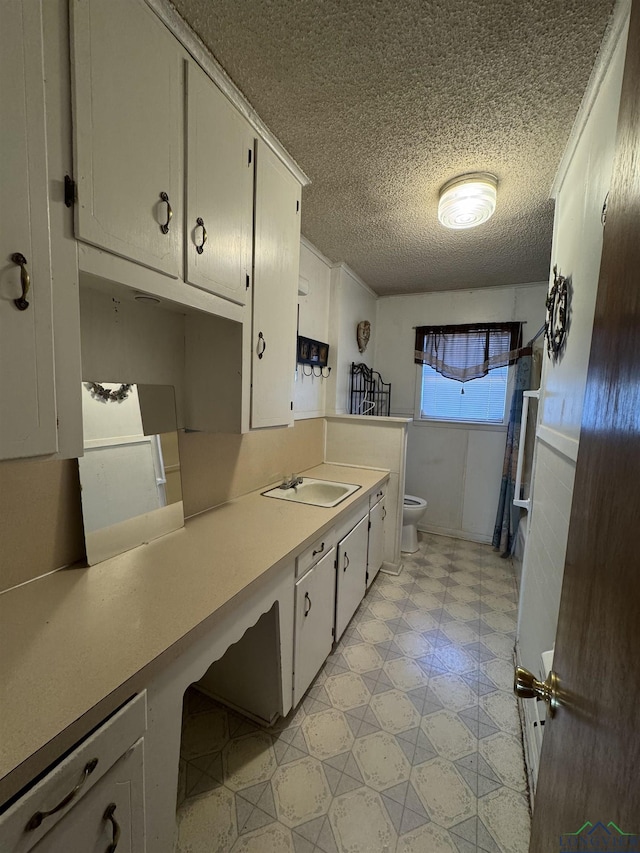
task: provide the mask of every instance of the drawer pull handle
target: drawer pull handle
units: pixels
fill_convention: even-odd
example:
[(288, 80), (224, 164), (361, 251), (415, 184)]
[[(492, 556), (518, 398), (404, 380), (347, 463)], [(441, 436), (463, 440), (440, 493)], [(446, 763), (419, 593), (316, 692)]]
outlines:
[(20, 253), (14, 253), (11, 257), (12, 262), (20, 266), (20, 273), (22, 292), (22, 296), (18, 298), (14, 299), (14, 303), (18, 310), (23, 311), (27, 309), (30, 303), (26, 300), (27, 291), (28, 293), (30, 286), (30, 277), (26, 266), (27, 262), (26, 258)]
[(344, 559), (344, 563), (343, 570), (345, 573), (348, 567), (349, 567), (350, 561), (347, 553), (345, 551)]
[(87, 778), (95, 769), (98, 763), (98, 759), (94, 758), (85, 765), (81, 779), (78, 783), (53, 809), (44, 812), (38, 811), (29, 820), (25, 827), (25, 831), (31, 831), (37, 829), (41, 824), (44, 819), (56, 813), (66, 807), (77, 795), (85, 783)]
[(312, 607), (312, 603), (309, 595), (308, 592), (305, 592), (305, 607), (304, 614), (305, 618), (307, 617), (310, 612)]
[(312, 555), (313, 556), (323, 553), (323, 552), (325, 548), (325, 544), (323, 541), (320, 548), (316, 550), (313, 550)]
[(166, 222), (160, 225), (161, 232), (165, 235), (169, 233), (171, 218), (172, 220), (173, 212), (170, 203), (168, 194), (163, 191), (160, 194), (160, 200), (166, 204)]
[[(208, 235), (202, 218), (198, 217), (196, 221), (196, 251), (198, 254), (202, 254), (204, 250), (204, 246), (207, 241)], [(200, 237), (201, 242), (197, 242), (198, 237)], [(199, 235), (198, 233), (198, 229), (202, 229)]]
[(376, 497), (379, 498), (381, 498), (383, 495), (383, 491), (381, 490), (377, 493)]
[(266, 341), (264, 337), (262, 332), (260, 331), (258, 335), (258, 342), (257, 355), (260, 360), (263, 356), (266, 350)]
[(113, 832), (113, 839), (111, 843), (106, 849), (105, 853), (115, 853), (121, 836), (121, 829), (114, 815), (116, 807), (116, 803), (110, 803), (105, 811), (103, 818), (104, 821), (111, 821)]

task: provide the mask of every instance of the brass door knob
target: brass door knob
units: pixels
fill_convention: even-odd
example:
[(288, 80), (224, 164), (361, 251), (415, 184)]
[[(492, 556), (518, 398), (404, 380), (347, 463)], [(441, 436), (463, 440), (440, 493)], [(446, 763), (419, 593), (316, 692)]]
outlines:
[(551, 670), (544, 682), (539, 681), (530, 671), (518, 665), (515, 670), (514, 685), (514, 692), (517, 697), (522, 698), (534, 698), (539, 701), (543, 700), (547, 707), (547, 713), (549, 717), (553, 717), (556, 709), (559, 705), (558, 676)]

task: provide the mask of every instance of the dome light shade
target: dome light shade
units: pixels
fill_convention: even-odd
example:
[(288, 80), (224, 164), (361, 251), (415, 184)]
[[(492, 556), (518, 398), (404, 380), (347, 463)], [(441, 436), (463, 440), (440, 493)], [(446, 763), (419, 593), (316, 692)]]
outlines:
[(456, 177), (449, 181), (441, 188), (438, 209), (438, 219), (443, 226), (453, 229), (463, 229), (475, 227), (487, 221), (495, 213), (496, 203), (497, 177), (488, 173), (474, 173)]

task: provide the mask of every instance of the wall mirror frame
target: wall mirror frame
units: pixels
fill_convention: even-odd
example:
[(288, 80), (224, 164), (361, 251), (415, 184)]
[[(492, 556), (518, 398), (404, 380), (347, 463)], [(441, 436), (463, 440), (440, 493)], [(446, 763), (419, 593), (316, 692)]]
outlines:
[(84, 454), (78, 461), (81, 487), (87, 563), (93, 565), (183, 527), (184, 517), (174, 388), (170, 386), (100, 382), (82, 382)]

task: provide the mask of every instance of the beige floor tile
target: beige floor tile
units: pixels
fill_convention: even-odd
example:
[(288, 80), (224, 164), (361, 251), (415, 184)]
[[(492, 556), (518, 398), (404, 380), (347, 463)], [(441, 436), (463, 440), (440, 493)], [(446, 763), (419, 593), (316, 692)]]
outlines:
[(387, 732), (381, 731), (357, 739), (353, 748), (353, 753), (366, 784), (370, 787), (380, 791), (405, 781), (409, 778), (410, 770), (410, 765), (394, 736)]
[(310, 755), (300, 760), (280, 766), (273, 775), (272, 786), (279, 820), (291, 828), (325, 814), (331, 801), (331, 793), (321, 763)]
[(432, 593), (420, 591), (410, 593), (410, 599), (416, 606), (425, 611), (438, 611), (442, 606), (441, 601), (435, 597)]
[(417, 631), (424, 632), (434, 630), (438, 627), (438, 614), (434, 615), (428, 612), (424, 612), (419, 610), (415, 610), (403, 614), (403, 619), (412, 628)]
[(384, 621), (373, 619), (363, 622), (358, 622), (357, 626), (357, 631), (365, 642), (373, 644), (387, 641), (393, 638), (393, 633)]
[(367, 643), (346, 646), (342, 653), (348, 665), (351, 670), (362, 674), (379, 668), (383, 665), (383, 660), (375, 647)]
[(411, 773), (411, 781), (431, 819), (443, 827), (448, 828), (475, 815), (477, 800), (452, 763), (439, 757), (414, 768)]
[(482, 641), (487, 648), (496, 656), (508, 661), (513, 662), (514, 650), (514, 642), (513, 638), (501, 633), (483, 634)]
[(291, 832), (280, 824), (274, 823), (241, 837), (232, 848), (231, 853), (295, 853)]
[(334, 799), (330, 809), (329, 817), (339, 849), (343, 853), (392, 853), (396, 843), (396, 835), (380, 797), (376, 792), (366, 788), (361, 788)]
[(356, 673), (350, 672), (328, 677), (324, 686), (330, 698), (333, 706), (341, 710), (348, 710), (359, 706), (368, 703), (370, 697), (370, 693), (361, 676)]
[(521, 795), (506, 788), (502, 788), (497, 791), (487, 795), (478, 801), (478, 814), (498, 842), (503, 853), (527, 853), (529, 847), (530, 827), (530, 818), (526, 799)]
[(478, 632), (477, 625), (472, 623), (458, 622), (454, 621), (442, 625), (442, 631), (452, 642), (457, 644), (462, 645), (478, 641), (479, 636)]
[(516, 627), (516, 615), (511, 615), (507, 613), (497, 612), (490, 612), (483, 614), (482, 618), (493, 631), (507, 633), (515, 631)]
[(432, 593), (441, 593), (446, 589), (446, 585), (440, 579), (429, 577), (418, 577), (416, 580), (417, 585), (423, 592)]
[[(455, 571), (452, 575), (458, 585), (474, 586), (480, 583), (478, 577), (473, 573), (478, 567), (477, 565), (463, 561), (456, 561), (455, 566), (461, 568), (461, 571)], [(466, 565), (471, 571), (464, 570)]]
[(401, 837), (398, 842), (397, 853), (458, 853), (458, 849), (454, 843), (448, 831), (433, 823), (429, 823)]
[(405, 692), (394, 689), (374, 695), (371, 700), (370, 705), (382, 728), (389, 732), (396, 734), (416, 727), (420, 722), (420, 717), (414, 705), (407, 696)]
[(406, 656), (413, 658), (418, 658), (423, 656), (432, 651), (431, 645), (420, 633), (413, 631), (395, 635), (395, 643)]
[(499, 659), (494, 659), (480, 664), (481, 670), (495, 683), (497, 687), (506, 692), (512, 692), (514, 679), (514, 664), (510, 661)]
[(445, 708), (455, 711), (459, 711), (477, 705), (477, 696), (466, 683), (459, 676), (452, 674), (444, 674), (446, 675), (437, 676), (430, 679), (429, 686), (434, 692)]
[(426, 685), (428, 679), (423, 671), (414, 660), (407, 658), (399, 658), (385, 662), (384, 667), (385, 671), (396, 688), (406, 691), (418, 688)]
[(232, 792), (226, 788), (220, 787), (201, 798), (191, 799), (180, 808), (177, 813), (178, 841), (176, 853), (228, 853), (237, 836), (235, 798)]
[(454, 602), (450, 601), (444, 605), (444, 609), (453, 619), (464, 622), (475, 621), (479, 620), (479, 615), (477, 611), (472, 608), (467, 604), (463, 602)]
[(204, 754), (220, 751), (228, 740), (227, 712), (221, 708), (216, 708), (215, 710), (187, 716), (183, 723), (182, 730), (181, 753), (186, 760), (190, 760)]
[(330, 709), (306, 717), (302, 724), (302, 729), (309, 751), (314, 757), (323, 760), (345, 752), (351, 749), (354, 741), (354, 737), (342, 711), (335, 709)]
[(443, 710), (424, 717), (421, 722), (421, 727), (435, 748), (438, 754), (450, 761), (456, 760), (477, 750), (477, 740), (456, 714), (448, 710)]
[(463, 674), (471, 671), (477, 669), (477, 663), (473, 658), (457, 645), (451, 645), (438, 649), (437, 654), (440, 661), (446, 666), (449, 671), (459, 674)]
[(506, 732), (499, 732), (479, 741), (479, 751), (495, 772), (500, 780), (508, 787), (522, 792), (526, 791), (526, 784), (524, 770), (524, 761), (522, 744), (519, 739)]
[(386, 599), (392, 601), (396, 601), (404, 599), (407, 597), (407, 592), (403, 588), (396, 584), (386, 583), (387, 582), (377, 585), (377, 591)]
[(521, 737), (521, 727), (516, 698), (514, 696), (501, 691), (496, 691), (480, 698), (480, 707), (494, 720), (496, 724), (502, 731), (506, 731), (517, 737)]
[(259, 731), (230, 742), (223, 750), (223, 761), (225, 785), (235, 791), (270, 779), (276, 768), (276, 761), (269, 734)]
[(381, 600), (370, 602), (369, 609), (375, 618), (383, 620), (395, 619), (400, 617), (401, 612), (397, 605), (391, 601)]

